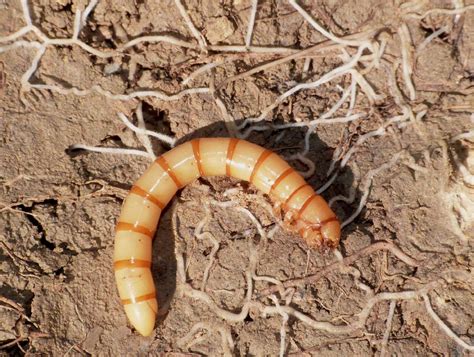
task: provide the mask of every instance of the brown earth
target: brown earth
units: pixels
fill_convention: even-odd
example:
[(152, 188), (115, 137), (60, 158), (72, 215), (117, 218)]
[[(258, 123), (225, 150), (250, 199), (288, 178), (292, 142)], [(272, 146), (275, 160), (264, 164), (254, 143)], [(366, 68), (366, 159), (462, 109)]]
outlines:
[[(271, 62), (327, 40), (287, 2), (259, 0), (251, 45), (293, 48), (288, 54), (275, 49), (263, 54), (253, 47), (246, 52), (232, 52), (219, 47), (203, 52), (173, 1), (100, 1), (88, 17), (78, 39), (94, 48), (115, 54), (103, 59), (76, 44), (48, 46), (29, 82), (20, 80), (34, 62), (36, 47), (14, 47), (0, 53), (0, 353), (7, 355), (158, 355), (164, 351), (174, 355), (362, 355), (468, 355), (472, 352), (473, 326), (474, 148), (473, 136), (455, 137), (474, 129), (474, 1), (362, 1), (322, 0), (315, 7), (310, 0), (300, 3), (321, 26), (340, 37), (376, 29), (368, 38), (375, 44), (388, 44), (379, 64), (368, 66), (369, 60), (354, 67), (377, 93), (375, 100), (358, 87), (353, 113), (367, 113), (363, 118), (346, 123), (317, 125), (309, 140), (310, 149), (306, 156), (317, 168), (308, 180), (315, 188), (324, 185), (331, 162), (340, 160), (354, 147), (355, 152), (323, 195), (327, 200), (340, 195), (353, 199), (335, 201), (333, 208), (344, 222), (369, 195), (361, 213), (344, 228), (339, 253), (352, 264), (337, 263), (337, 254), (309, 251), (299, 237), (279, 226), (266, 197), (247, 184), (224, 178), (201, 179), (181, 191), (162, 217), (154, 246), (154, 275), (161, 307), (159, 321), (152, 336), (140, 337), (127, 323), (114, 283), (112, 264), (114, 226), (126, 191), (151, 162), (147, 158), (70, 150), (73, 144), (144, 150), (143, 142), (116, 117), (122, 111), (136, 124), (134, 113), (141, 101), (147, 129), (183, 140), (193, 137), (229, 135), (228, 129), (258, 115), (283, 93), (298, 83), (310, 83), (342, 64), (341, 48), (354, 57), (358, 46), (341, 46), (331, 51), (316, 50), (274, 67)], [(184, 2), (188, 15), (209, 45), (244, 44), (251, 7), (249, 0)], [(300, 91), (283, 101), (262, 120), (274, 124), (309, 122), (333, 107), (352, 80), (347, 73), (319, 87)], [(72, 38), (75, 12), (88, 4), (85, 0), (40, 1), (29, 4), (33, 24), (48, 38)], [(253, 131), (248, 139), (288, 157), (303, 150), (306, 127)], [(81, 96), (53, 88), (87, 89), (97, 85), (117, 95), (146, 89), (172, 94), (187, 88), (216, 88), (215, 93), (191, 94), (169, 101), (149, 96), (116, 100), (94, 91)], [(0, 1), (0, 37), (10, 36), (26, 25), (20, 1)], [(329, 265), (323, 275), (265, 297), (264, 290), (279, 282), (312, 275)], [(147, 35), (164, 35), (192, 44), (192, 48), (164, 42), (144, 42), (121, 51), (126, 42)], [(403, 73), (403, 24), (408, 27), (408, 62), (416, 95), (413, 99)], [(457, 2), (469, 7), (458, 15), (433, 12), (420, 19), (407, 13), (423, 14), (433, 8), (451, 9)], [(202, 65), (225, 60), (211, 72), (202, 72), (186, 85), (182, 82)], [(234, 81), (231, 77), (267, 62), (270, 68)], [(38, 35), (33, 32), (0, 44), (0, 48), (21, 41), (39, 41)], [(152, 138), (156, 156), (170, 147)], [(309, 166), (300, 160), (290, 160), (295, 167), (305, 172)], [(412, 114), (390, 125), (386, 121), (404, 112)], [(444, 31), (425, 45), (425, 39), (444, 26)], [(53, 89), (31, 88), (28, 83), (52, 85)], [(333, 117), (346, 116), (347, 101)], [(366, 134), (379, 130), (378, 134), (358, 142)], [(304, 71), (305, 58), (310, 58), (309, 67)], [(217, 105), (221, 99), (227, 114)], [(249, 281), (253, 286), (248, 301)]]

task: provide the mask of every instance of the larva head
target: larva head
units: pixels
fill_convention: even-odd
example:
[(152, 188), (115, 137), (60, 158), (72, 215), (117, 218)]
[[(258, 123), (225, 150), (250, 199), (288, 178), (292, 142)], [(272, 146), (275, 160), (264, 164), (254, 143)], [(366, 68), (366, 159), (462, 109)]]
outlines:
[(310, 248), (319, 249), (333, 249), (337, 247), (339, 243), (341, 230), (340, 222), (336, 219), (325, 221), (324, 222), (311, 224), (307, 222), (299, 222), (301, 227), (302, 227), (299, 231), (301, 235), (307, 244)]
[(323, 240), (323, 245), (328, 247), (329, 248), (333, 249), (337, 247), (339, 243), (341, 232), (341, 226), (339, 220), (335, 219), (337, 220), (330, 221), (323, 224), (322, 223), (321, 229), (321, 233)]

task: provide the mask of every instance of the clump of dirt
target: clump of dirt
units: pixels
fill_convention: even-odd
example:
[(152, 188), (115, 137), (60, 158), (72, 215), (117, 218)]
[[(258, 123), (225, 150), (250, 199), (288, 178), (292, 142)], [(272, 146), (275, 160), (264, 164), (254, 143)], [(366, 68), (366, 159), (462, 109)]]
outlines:
[[(0, 350), (10, 355), (47, 354), (123, 355), (167, 353), (197, 355), (468, 355), (473, 349), (473, 314), (472, 243), (474, 235), (474, 96), (472, 89), (474, 15), (473, 2), (421, 1), (404, 2), (327, 0), (318, 2), (264, 2), (244, 1), (204, 2), (179, 1), (168, 4), (147, 1), (95, 2), (65, 0), (0, 3)], [(129, 326), (116, 291), (112, 265), (114, 227), (126, 192), (151, 162), (148, 142), (117, 117), (120, 112), (137, 125), (142, 114), (145, 128), (181, 142), (194, 137), (239, 135), (285, 156), (330, 203), (344, 224), (340, 247), (332, 252), (309, 251), (300, 238), (282, 227), (267, 197), (245, 182), (224, 178), (202, 178), (182, 190), (161, 218), (153, 249), (153, 271), (160, 307), (157, 326), (151, 337), (141, 337)], [(170, 148), (166, 140), (152, 138), (150, 147), (157, 156)], [(126, 155), (128, 149), (139, 150), (138, 156)], [(89, 150), (78, 149), (77, 143), (89, 146)]]

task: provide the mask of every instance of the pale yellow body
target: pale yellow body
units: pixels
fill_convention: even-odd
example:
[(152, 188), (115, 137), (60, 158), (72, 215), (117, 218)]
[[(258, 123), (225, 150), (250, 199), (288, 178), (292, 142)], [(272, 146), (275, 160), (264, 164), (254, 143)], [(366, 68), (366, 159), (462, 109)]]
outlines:
[(340, 224), (335, 215), (322, 197), (318, 195), (288, 163), (276, 154), (259, 146), (243, 140), (227, 138), (204, 138), (191, 141), (176, 147), (157, 159), (135, 184), (124, 202), (116, 231), (114, 257), (114, 268), (119, 294), (130, 322), (141, 335), (148, 336), (153, 331), (158, 307), (151, 270), (151, 244), (162, 211), (179, 189), (202, 176), (213, 176), (226, 175), (250, 182), (263, 192), (269, 195), (276, 205), (282, 208), (286, 225), (291, 229), (297, 230), (310, 247), (336, 247), (340, 236)]

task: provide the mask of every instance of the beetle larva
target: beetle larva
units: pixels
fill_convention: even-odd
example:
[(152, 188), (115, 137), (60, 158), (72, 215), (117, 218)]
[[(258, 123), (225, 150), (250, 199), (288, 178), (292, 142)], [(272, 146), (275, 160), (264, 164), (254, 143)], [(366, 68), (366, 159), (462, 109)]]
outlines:
[(269, 150), (246, 141), (232, 138), (203, 138), (190, 141), (176, 147), (159, 157), (134, 185), (124, 202), (116, 230), (114, 256), (114, 268), (119, 294), (129, 320), (138, 332), (145, 336), (150, 335), (153, 330), (158, 309), (154, 284), (150, 268), (151, 264), (152, 241), (162, 211), (178, 190), (201, 176), (212, 176), (225, 175), (250, 182), (260, 190), (269, 195), (272, 201), (284, 212), (286, 224), (299, 233), (310, 247), (337, 247), (340, 236), (340, 223), (324, 199), (314, 191), (290, 165), (278, 155)]

